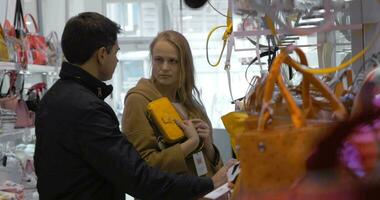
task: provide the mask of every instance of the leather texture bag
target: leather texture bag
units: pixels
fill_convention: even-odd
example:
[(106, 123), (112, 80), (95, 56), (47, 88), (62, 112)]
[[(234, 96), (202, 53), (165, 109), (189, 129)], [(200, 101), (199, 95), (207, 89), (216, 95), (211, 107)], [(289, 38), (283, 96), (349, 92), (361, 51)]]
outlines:
[[(308, 90), (310, 83), (319, 90), (331, 102), (333, 113), (339, 119), (347, 116), (344, 106), (339, 101), (336, 97), (321, 81), (310, 74), (304, 74), (303, 87), (303, 110), (298, 106), (285, 84), (280, 74), (280, 67), (284, 62), (298, 71), (298, 69), (292, 65), (292, 60), (284, 50), (275, 59), (272, 66), (264, 87), (264, 92), (261, 112), (253, 115), (249, 115), (245, 120), (244, 128), (240, 128), (240, 132), (237, 136), (236, 140), (241, 169), (237, 191), (247, 191), (252, 193), (275, 190), (289, 187), (305, 175), (306, 169), (306, 161), (308, 156), (319, 142), (325, 137), (329, 129), (335, 123), (327, 120), (311, 120), (315, 115), (309, 110), (313, 110), (313, 106), (310, 101), (311, 97)], [(276, 83), (282, 96), (285, 100), (289, 116), (273, 115), (276, 111), (271, 107)], [(303, 64), (307, 64), (306, 58), (301, 50), (297, 50)], [(243, 115), (240, 119), (244, 119)]]
[(22, 8), (21, 1), (22, 0), (17, 0), (16, 3), (15, 15), (14, 20), (13, 26), (10, 24), (8, 20), (5, 21), (4, 26), (8, 44), (9, 52), (13, 52), (10, 60), (17, 63), (22, 69), (26, 69), (27, 68), (28, 60), (28, 54), (26, 49), (25, 38), (26, 35), (25, 30), (25, 25)]
[(180, 116), (177, 112), (176, 110), (167, 97), (163, 97), (149, 103), (147, 107), (147, 110), (150, 116), (160, 131), (164, 139), (168, 144), (172, 144), (177, 142), (183, 139), (185, 136), (182, 130), (175, 122), (175, 120), (182, 120)]
[(25, 101), (19, 98), (18, 103), (16, 110), (17, 119), (15, 124), (15, 128), (20, 128), (33, 127), (34, 125), (35, 117), (35, 113), (29, 110)]
[(29, 110), (27, 105), (24, 99), (23, 98), (22, 92), (24, 88), (24, 76), (22, 75), (18, 76), (22, 78), (21, 83), (22, 81), (20, 92), (20, 97), (18, 100), (17, 107), (15, 112), (16, 112), (17, 119), (15, 124), (15, 128), (20, 128), (33, 127), (34, 125), (35, 117), (35, 113)]
[(31, 59), (28, 59), (28, 63), (31, 64), (47, 65), (48, 60), (46, 52), (48, 47), (47, 47), (46, 43), (45, 38), (44, 36), (38, 34), (39, 32), (39, 28), (36, 21), (34, 17), (30, 13), (25, 15), (24, 20), (25, 22), (27, 18), (30, 18), (34, 27), (35, 31), (34, 33), (30, 32), (26, 25), (25, 27), (26, 31), (26, 39), (27, 49), (30, 56), (31, 54)]

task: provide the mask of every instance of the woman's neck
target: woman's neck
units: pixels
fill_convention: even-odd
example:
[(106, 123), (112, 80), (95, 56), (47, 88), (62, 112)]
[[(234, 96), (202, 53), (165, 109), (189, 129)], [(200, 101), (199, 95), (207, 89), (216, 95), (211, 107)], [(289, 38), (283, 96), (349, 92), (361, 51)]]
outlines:
[(156, 88), (161, 94), (163, 96), (167, 97), (171, 102), (175, 102), (177, 101), (176, 96), (176, 89), (172, 87), (164, 86), (161, 85), (154, 82), (154, 84)]

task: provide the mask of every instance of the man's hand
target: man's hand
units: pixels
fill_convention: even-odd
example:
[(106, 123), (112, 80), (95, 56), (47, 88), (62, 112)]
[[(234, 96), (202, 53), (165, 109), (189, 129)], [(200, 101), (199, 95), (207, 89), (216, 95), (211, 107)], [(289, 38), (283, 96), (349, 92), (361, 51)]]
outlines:
[(214, 189), (215, 189), (226, 183), (227, 183), (227, 172), (229, 168), (233, 166), (233, 165), (237, 163), (237, 160), (233, 159), (232, 159), (228, 161), (227, 162), (212, 178), (212, 180), (214, 184)]

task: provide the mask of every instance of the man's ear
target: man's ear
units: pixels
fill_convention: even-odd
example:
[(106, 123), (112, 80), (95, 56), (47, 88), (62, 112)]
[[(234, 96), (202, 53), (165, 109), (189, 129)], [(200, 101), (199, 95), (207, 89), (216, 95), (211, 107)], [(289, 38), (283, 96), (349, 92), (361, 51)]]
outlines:
[(100, 65), (101, 63), (101, 65), (104, 64), (104, 61), (107, 54), (107, 51), (105, 47), (102, 47), (98, 49), (97, 54), (97, 59)]

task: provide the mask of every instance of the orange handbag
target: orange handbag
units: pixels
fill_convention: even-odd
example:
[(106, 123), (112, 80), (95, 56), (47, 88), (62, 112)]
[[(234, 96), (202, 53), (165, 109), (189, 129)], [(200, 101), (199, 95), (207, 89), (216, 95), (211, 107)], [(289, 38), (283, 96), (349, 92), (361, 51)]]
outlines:
[[(273, 191), (289, 187), (303, 177), (306, 171), (306, 160), (314, 148), (326, 135), (331, 126), (335, 124), (331, 121), (311, 120), (306, 120), (306, 115), (297, 105), (291, 94), (285, 85), (280, 73), (280, 68), (281, 64), (286, 63), (291, 64), (291, 59), (285, 51), (282, 51), (275, 59), (273, 63), (267, 80), (264, 87), (263, 103), (263, 107), (261, 111), (258, 115), (251, 115), (246, 118), (244, 130), (239, 133), (236, 139), (241, 170), (234, 196), (237, 200), (241, 194)], [(322, 82), (311, 75), (305, 74), (304, 85), (312, 84), (321, 91), (326, 98), (331, 101), (333, 111), (338, 118), (348, 116), (344, 107)], [(282, 95), (285, 100), (290, 117), (287, 117), (271, 115), (271, 102), (275, 84), (277, 84)], [(303, 98), (305, 100), (309, 99), (309, 94), (305, 90)], [(305, 108), (312, 109), (311, 105), (306, 103)], [(299, 53), (302, 61), (302, 53), (299, 49)], [(305, 59), (303, 63), (307, 63)], [(289, 65), (297, 69), (293, 65)]]

